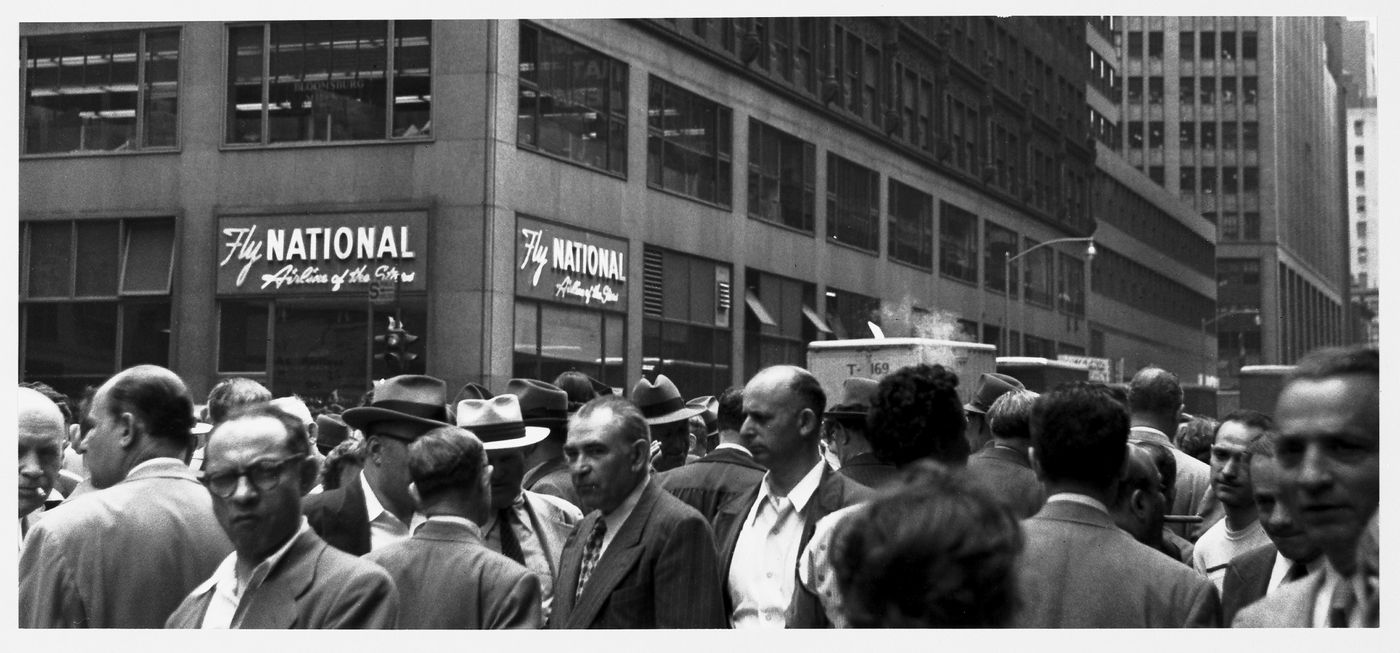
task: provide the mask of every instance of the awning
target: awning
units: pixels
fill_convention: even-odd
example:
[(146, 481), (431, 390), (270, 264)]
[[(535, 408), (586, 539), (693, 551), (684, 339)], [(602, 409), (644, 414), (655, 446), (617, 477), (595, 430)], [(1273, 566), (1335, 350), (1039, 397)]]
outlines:
[(766, 308), (752, 290), (746, 290), (746, 304), (756, 317), (763, 325), (770, 326), (777, 326), (777, 322), (772, 317)]
[(803, 305), (802, 310), (804, 315), (813, 325), (819, 331), (828, 334), (832, 334), (833, 332), (822, 318), (810, 307)]

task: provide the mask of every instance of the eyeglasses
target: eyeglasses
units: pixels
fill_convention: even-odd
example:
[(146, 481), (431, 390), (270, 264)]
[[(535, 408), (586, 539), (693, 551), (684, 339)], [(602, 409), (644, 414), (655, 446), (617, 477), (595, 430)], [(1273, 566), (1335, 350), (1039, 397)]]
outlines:
[(282, 473), (288, 463), (298, 462), (308, 458), (304, 455), (295, 455), (275, 461), (258, 461), (246, 467), (241, 467), (235, 470), (206, 473), (201, 480), (211, 493), (221, 498), (229, 498), (236, 492), (239, 479), (246, 476), (252, 486), (261, 492), (270, 491), (279, 486), (282, 480)]

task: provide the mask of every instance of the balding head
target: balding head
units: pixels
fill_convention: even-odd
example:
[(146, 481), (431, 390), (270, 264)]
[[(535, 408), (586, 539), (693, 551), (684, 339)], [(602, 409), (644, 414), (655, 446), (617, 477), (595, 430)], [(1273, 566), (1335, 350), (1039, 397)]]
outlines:
[(1152, 420), (1159, 429), (1164, 425), (1169, 426), (1174, 434), (1178, 415), (1183, 407), (1184, 397), (1178, 376), (1160, 367), (1146, 367), (1135, 374), (1129, 386), (1129, 407), (1136, 423), (1140, 417)]
[(171, 457), (187, 461), (194, 442), (191, 432), (194, 423), (192, 399), (183, 381), (170, 370), (155, 365), (141, 365), (122, 371), (102, 385), (96, 392), (89, 416), (93, 426), (83, 441), (94, 487), (101, 489), (119, 482), (136, 465), (156, 457)]
[(61, 466), (66, 427), (63, 413), (55, 403), (43, 394), (33, 389), (21, 387), (18, 391), (17, 413), (19, 454), (18, 463), (18, 491), (19, 517), (23, 517), (43, 505), (55, 483)]

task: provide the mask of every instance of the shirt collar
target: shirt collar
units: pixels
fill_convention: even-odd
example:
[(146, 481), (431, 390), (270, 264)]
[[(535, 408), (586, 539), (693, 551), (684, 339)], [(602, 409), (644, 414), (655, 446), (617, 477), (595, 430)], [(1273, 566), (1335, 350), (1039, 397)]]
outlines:
[(1052, 495), (1046, 499), (1046, 503), (1059, 502), (1075, 503), (1093, 508), (1107, 515), (1111, 515), (1106, 505), (1097, 499), (1090, 496), (1078, 493), (1065, 492), (1061, 492)]
[(128, 478), (136, 474), (138, 471), (153, 467), (164, 465), (174, 462), (182, 466), (186, 466), (183, 461), (173, 457), (163, 456), (149, 459), (142, 462), (131, 468), (127, 473)]
[(610, 513), (601, 515), (611, 533), (616, 534), (619, 528), (624, 524), (639, 502), (641, 494), (650, 483), (650, 475), (638, 484), (619, 506)]
[(1130, 433), (1139, 435), (1139, 439), (1162, 442), (1164, 444), (1170, 444), (1171, 440), (1164, 432), (1155, 428), (1146, 426), (1134, 426), (1130, 428)]
[(717, 445), (712, 451), (718, 451), (722, 449), (734, 449), (749, 455), (752, 455), (748, 449), (742, 445), (730, 442), (724, 442)]
[(455, 515), (433, 515), (427, 517), (425, 522), (439, 522), (455, 524), (463, 526), (479, 538), (481, 537), (481, 530), (479, 526), (467, 518)]
[(302, 516), (298, 530), (277, 550), (253, 567), (251, 574), (247, 579), (237, 579), (236, 553), (234, 553), (235, 558), (234, 573), (239, 586), (244, 588), (237, 594), (241, 595), (249, 589), (259, 586), (276, 566), (286, 555), (296, 540), (305, 532), (310, 530), (308, 517)]
[(770, 484), (771, 480), (771, 471), (766, 473), (760, 486), (759, 503), (769, 498), (774, 500), (785, 498), (792, 503), (794, 510), (800, 514), (819, 486), (825, 464), (825, 460), (819, 460), (787, 494), (786, 497), (780, 497), (774, 492)]

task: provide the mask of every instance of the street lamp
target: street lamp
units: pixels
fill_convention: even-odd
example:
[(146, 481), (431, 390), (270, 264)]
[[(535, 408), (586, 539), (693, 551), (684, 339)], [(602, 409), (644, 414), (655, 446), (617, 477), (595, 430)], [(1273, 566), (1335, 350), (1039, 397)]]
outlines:
[[(1003, 355), (1010, 355), (1010, 341), (1009, 318), (1011, 263), (1040, 248), (1057, 244), (1073, 242), (1087, 242), (1086, 256), (1090, 263), (1096, 253), (1093, 236), (1088, 237), (1075, 237), (1054, 239), (1038, 244), (1012, 255), (1009, 250), (1004, 255), (1004, 300), (1002, 325)], [(1021, 306), (1021, 330), (1024, 337), (1024, 292), (1018, 298), (1018, 302)]]
[[(1239, 315), (1253, 315), (1256, 327), (1261, 321), (1259, 308), (1248, 308), (1228, 311), (1216, 314), (1213, 318), (1202, 318), (1201, 325), (1203, 340), (1209, 340), (1208, 327), (1224, 318)], [(1203, 372), (1201, 381), (1204, 385), (1211, 370), (1208, 347), (1203, 352)], [(1219, 356), (1219, 347), (1217, 338), (1217, 361)]]

